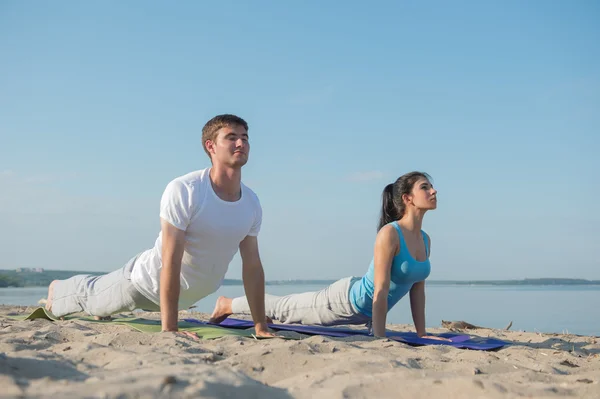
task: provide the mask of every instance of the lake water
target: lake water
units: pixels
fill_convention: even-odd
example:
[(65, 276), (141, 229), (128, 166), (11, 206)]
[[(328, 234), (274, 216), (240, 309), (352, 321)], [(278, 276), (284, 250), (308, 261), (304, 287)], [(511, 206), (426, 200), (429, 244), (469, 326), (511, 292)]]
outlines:
[[(512, 320), (511, 330), (565, 333), (600, 336), (600, 286), (473, 286), (437, 285), (429, 284), (427, 288), (426, 318), (428, 327), (439, 327), (442, 320), (462, 320), (485, 327), (504, 328)], [(36, 305), (38, 300), (46, 296), (46, 288), (0, 288), (0, 304), (23, 305)], [(211, 313), (217, 296), (224, 295), (229, 297), (243, 295), (243, 286), (223, 286), (215, 293), (197, 303), (196, 311)], [(394, 307), (388, 315), (388, 323), (412, 324), (408, 295)], [(280, 295), (318, 290), (324, 287), (319, 285), (279, 285), (266, 287), (267, 294)]]

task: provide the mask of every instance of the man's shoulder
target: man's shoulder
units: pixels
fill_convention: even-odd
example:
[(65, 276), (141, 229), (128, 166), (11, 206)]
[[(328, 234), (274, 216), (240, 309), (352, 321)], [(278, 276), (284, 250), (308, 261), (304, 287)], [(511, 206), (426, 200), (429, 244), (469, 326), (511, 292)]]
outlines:
[(172, 179), (170, 183), (176, 183), (188, 185), (194, 185), (202, 182), (209, 178), (209, 169), (205, 168), (187, 173), (183, 175), (178, 176)]
[(167, 190), (184, 191), (192, 192), (194, 191), (198, 191), (199, 188), (205, 184), (208, 178), (209, 174), (207, 169), (202, 169), (187, 173), (183, 175), (178, 176), (169, 181), (167, 185)]
[(182, 201), (191, 204), (201, 201), (206, 190), (204, 189), (208, 173), (206, 169), (205, 169), (195, 171), (176, 177), (169, 181), (163, 193), (162, 201), (173, 202), (171, 201), (180, 202)]
[(255, 191), (243, 183), (241, 183), (242, 189), (242, 195), (245, 195), (258, 205), (260, 206), (260, 201), (258, 196)]

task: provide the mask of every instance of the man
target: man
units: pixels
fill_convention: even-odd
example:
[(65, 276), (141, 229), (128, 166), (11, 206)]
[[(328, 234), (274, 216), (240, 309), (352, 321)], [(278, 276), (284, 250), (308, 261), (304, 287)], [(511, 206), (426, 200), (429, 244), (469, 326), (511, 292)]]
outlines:
[(217, 290), (220, 286), (232, 259), (239, 249), (243, 265), (243, 281), (258, 336), (272, 336), (266, 325), (264, 302), (264, 273), (259, 254), (257, 239), (262, 220), (262, 210), (257, 195), (241, 182), (241, 170), (249, 158), (248, 124), (236, 115), (225, 114), (217, 116), (207, 122), (202, 131), (203, 146), (213, 166), (174, 179), (167, 186), (160, 201), (160, 214), (161, 230), (153, 247), (135, 256), (123, 268), (102, 276), (78, 275), (66, 280), (56, 280), (50, 283), (46, 308), (58, 316), (84, 311), (97, 318), (106, 317), (119, 312), (140, 309), (161, 312), (162, 331), (177, 332), (178, 310), (186, 308)]

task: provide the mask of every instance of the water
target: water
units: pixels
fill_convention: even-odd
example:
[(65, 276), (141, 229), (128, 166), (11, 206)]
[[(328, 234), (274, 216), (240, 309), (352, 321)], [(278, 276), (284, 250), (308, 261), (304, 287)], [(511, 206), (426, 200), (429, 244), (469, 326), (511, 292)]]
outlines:
[[(512, 330), (565, 333), (600, 336), (600, 286), (480, 286), (428, 285), (426, 293), (426, 318), (428, 327), (439, 327), (442, 320), (463, 320), (476, 325), (495, 328), (504, 328), (512, 320)], [(0, 288), (0, 304), (25, 305), (37, 305), (38, 300), (46, 296), (47, 288), (34, 287), (30, 288)], [(223, 286), (217, 292), (198, 302), (195, 310), (210, 313), (218, 296), (223, 295), (231, 297), (243, 295), (243, 286)], [(388, 315), (388, 323), (412, 324), (408, 295), (395, 306)], [(268, 294), (279, 295), (319, 290), (322, 285), (278, 285), (265, 287)]]

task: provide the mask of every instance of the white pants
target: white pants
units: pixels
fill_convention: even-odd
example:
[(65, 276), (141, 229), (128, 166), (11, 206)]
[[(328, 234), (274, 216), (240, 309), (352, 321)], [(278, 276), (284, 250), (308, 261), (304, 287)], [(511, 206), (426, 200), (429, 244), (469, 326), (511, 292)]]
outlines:
[(59, 280), (54, 284), (51, 312), (58, 317), (73, 313), (85, 312), (93, 316), (109, 316), (116, 313), (141, 309), (151, 311), (160, 311), (160, 306), (154, 303), (141, 294), (133, 285), (131, 281), (131, 271), (137, 258), (137, 254), (123, 266), (117, 270), (107, 274), (98, 276), (90, 275), (77, 275), (65, 280)]
[[(328, 326), (347, 324), (349, 325), (366, 324), (370, 321), (370, 318), (356, 311), (349, 300), (349, 292), (351, 285), (359, 279), (355, 277), (346, 277), (319, 291), (281, 296), (265, 295), (265, 310), (267, 316), (284, 324), (298, 324)], [(232, 299), (232, 312), (238, 314), (251, 314), (247, 298), (244, 296)]]

